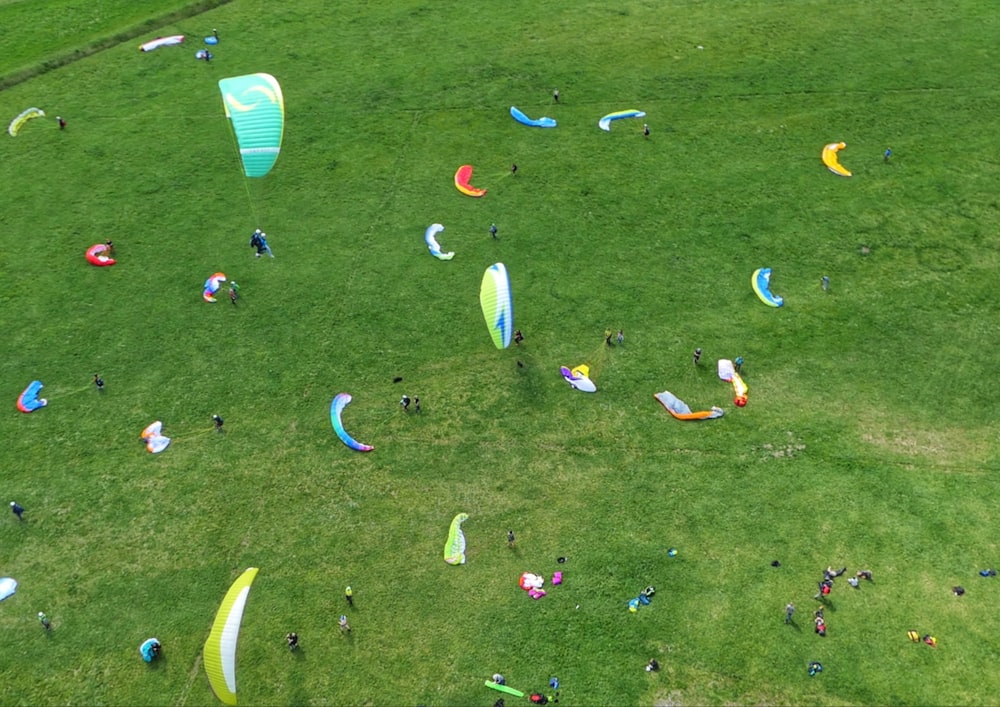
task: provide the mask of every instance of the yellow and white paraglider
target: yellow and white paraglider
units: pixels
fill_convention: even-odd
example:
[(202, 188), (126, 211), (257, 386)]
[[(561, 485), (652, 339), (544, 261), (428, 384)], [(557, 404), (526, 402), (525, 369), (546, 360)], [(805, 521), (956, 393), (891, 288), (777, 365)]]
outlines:
[(236, 658), (237, 642), (245, 606), (251, 586), (258, 572), (258, 568), (248, 568), (232, 585), (226, 594), (218, 611), (208, 638), (204, 646), (204, 665), (213, 692), (220, 701), (228, 705), (237, 705)]
[(45, 116), (45, 112), (39, 108), (33, 107), (22, 112), (11, 121), (8, 128), (9, 136), (16, 137), (23, 126), (30, 120), (36, 118)]
[(832, 172), (840, 176), (850, 177), (853, 174), (839, 163), (839, 159), (838, 152), (846, 147), (846, 143), (842, 142), (826, 144), (822, 151), (822, 160), (825, 166)]

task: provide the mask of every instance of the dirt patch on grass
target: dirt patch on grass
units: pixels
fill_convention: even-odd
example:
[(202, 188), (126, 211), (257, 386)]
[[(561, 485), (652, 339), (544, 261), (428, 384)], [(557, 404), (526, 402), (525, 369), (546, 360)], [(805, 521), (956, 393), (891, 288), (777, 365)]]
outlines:
[(979, 431), (950, 428), (921, 429), (901, 423), (889, 424), (884, 420), (865, 420), (861, 422), (862, 431), (860, 437), (863, 442), (895, 455), (933, 466), (973, 471), (977, 465), (985, 463), (990, 455), (990, 444), (986, 435)]

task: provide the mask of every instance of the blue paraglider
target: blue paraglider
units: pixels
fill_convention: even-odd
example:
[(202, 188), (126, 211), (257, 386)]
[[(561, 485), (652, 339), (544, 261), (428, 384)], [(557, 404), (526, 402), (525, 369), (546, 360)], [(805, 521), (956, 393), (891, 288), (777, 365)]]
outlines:
[(156, 638), (147, 638), (140, 646), (139, 650), (144, 662), (150, 663), (157, 657), (160, 655), (161, 647), (160, 641)]
[(36, 380), (31, 382), (27, 388), (22, 392), (17, 401), (17, 407), (21, 412), (28, 413), (47, 405), (47, 400), (43, 398), (39, 398), (38, 395), (43, 385), (40, 381)]

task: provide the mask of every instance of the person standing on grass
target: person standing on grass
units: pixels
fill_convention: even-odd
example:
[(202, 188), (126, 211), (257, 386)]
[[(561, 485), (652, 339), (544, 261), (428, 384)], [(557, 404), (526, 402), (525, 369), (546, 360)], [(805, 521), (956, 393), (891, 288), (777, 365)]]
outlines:
[(793, 616), (795, 609), (794, 602), (789, 602), (785, 608), (785, 619), (784, 623), (788, 624), (793, 622)]
[(400, 404), (404, 412), (408, 412), (410, 404), (410, 397), (404, 394), (400, 400)]
[(498, 230), (496, 224), (494, 223), (490, 226), (489, 230), (490, 236), (491, 234), (492, 239), (497, 240), (497, 234)]
[(17, 516), (18, 520), (23, 522), (23, 515), (26, 510), (15, 501), (10, 501), (10, 506), (13, 513)]
[(56, 119), (60, 130), (64, 130), (66, 128), (67, 124), (66, 122), (61, 116), (57, 116)]
[(555, 88), (553, 92), (553, 98), (555, 103), (559, 103), (560, 95), (558, 88)]
[(612, 346), (612, 336), (613, 334), (611, 329), (605, 329), (605, 341), (607, 346)]
[(513, 163), (511, 169), (512, 176), (516, 176), (518, 169), (517, 163)]
[(217, 414), (213, 414), (212, 419), (214, 424), (214, 428), (217, 432), (222, 433), (223, 431), (224, 420)]
[(338, 624), (340, 629), (342, 633), (351, 633), (351, 628), (346, 615), (341, 615)]
[(700, 359), (702, 355), (702, 348), (696, 348), (693, 355), (693, 364), (698, 367)]
[(345, 599), (349, 606), (353, 608), (353, 592), (352, 588), (349, 584), (345, 589)]
[(524, 339), (523, 334), (520, 329), (515, 329), (513, 339), (516, 346), (519, 346)]
[(234, 281), (230, 281), (229, 293), (229, 297), (233, 305), (236, 305), (237, 300), (239, 296), (239, 292), (240, 286)]
[(52, 628), (51, 622), (44, 612), (39, 611), (38, 614), (38, 618), (42, 626), (46, 632), (51, 632)]
[(103, 391), (104, 387), (104, 381), (98, 373), (94, 374), (93, 382), (95, 386), (98, 391)]
[(294, 651), (298, 648), (299, 642), (298, 636), (296, 632), (289, 632), (286, 636), (286, 640), (288, 647), (290, 651)]
[(644, 124), (643, 127), (643, 131), (644, 137), (648, 138), (650, 134), (650, 130), (648, 124)]
[(884, 163), (889, 163), (890, 159), (892, 155), (892, 151), (891, 148), (886, 148), (886, 149), (883, 155), (884, 161)]
[(619, 329), (617, 335), (616, 340), (619, 345), (623, 345), (624, 341), (624, 336), (623, 329)]
[(415, 413), (421, 413), (421, 408), (420, 399), (417, 395), (414, 398), (414, 407)]
[(508, 547), (513, 548), (515, 543), (515, 535), (513, 530), (507, 530), (507, 539)]

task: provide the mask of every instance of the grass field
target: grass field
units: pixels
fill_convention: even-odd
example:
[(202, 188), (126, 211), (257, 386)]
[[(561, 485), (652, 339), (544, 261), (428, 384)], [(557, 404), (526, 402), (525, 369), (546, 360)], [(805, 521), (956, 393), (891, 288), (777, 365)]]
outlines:
[[(239, 638), (239, 692), (241, 705), (492, 705), (499, 695), (481, 684), (496, 671), (528, 693), (559, 677), (562, 705), (981, 705), (995, 700), (999, 585), (977, 573), (999, 563), (994, 517), (1000, 465), (992, 354), (1000, 330), (996, 279), (1000, 218), (994, 3), (726, 0), (460, 4), (451, 0), (356, 3), (234, 1), (186, 18), (183, 2), (46, 2), (0, 2), (0, 86), (0, 117), (37, 105), (49, 115), (0, 140), (0, 332), (0, 502), (19, 501), (26, 516), (0, 515), (0, 574), (19, 581), (18, 593), (0, 603), (0, 703), (7, 705), (213, 705), (201, 651), (224, 592), (246, 567), (259, 567)], [(285, 139), (275, 169), (262, 180), (245, 181), (217, 90), (218, 79), (263, 70), (279, 78), (286, 101)], [(509, 268), (522, 347), (493, 348), (477, 304), (483, 269), (500, 260)], [(828, 637), (812, 633), (813, 595), (827, 565), (872, 569), (875, 581), (854, 590), (838, 579), (826, 611)], [(667, 388), (695, 408), (725, 407), (722, 420), (686, 424), (670, 418), (651, 396)], [(716, 359), (743, 356), (750, 403), (740, 410), (715, 371)], [(330, 430), (329, 401), (342, 390), (353, 395), (344, 426), (375, 452), (353, 453)], [(441, 561), (449, 522), (467, 512), (468, 563), (456, 568)], [(202, 302), (201, 283), (218, 270), (241, 283), (239, 304)], [(564, 583), (534, 602), (516, 586), (520, 573), (564, 571)], [(784, 308), (765, 307), (749, 288), (752, 271), (769, 266)], [(591, 397), (567, 388), (558, 367), (588, 363), (600, 391)], [(842, 139), (850, 180), (831, 175), (819, 161), (822, 145)], [(13, 403), (32, 379), (42, 380), (49, 407), (24, 416)], [(137, 436), (154, 419), (174, 441), (162, 455), (148, 455)], [(86, 247), (113, 238), (119, 264), (96, 269), (83, 260)], [(483, 199), (461, 196), (451, 179), (459, 164), (472, 164)], [(528, 129), (509, 118), (509, 106), (559, 121), (555, 130)], [(436, 221), (450, 263), (428, 256), (422, 233)], [(147, 666), (136, 648), (149, 635), (163, 640), (164, 657)], [(140, 54), (138, 42), (181, 32), (185, 44)], [(277, 257), (256, 259), (246, 242), (262, 226)], [(600, 116), (631, 107), (648, 115), (598, 130)], [(192, 56), (214, 27), (222, 36), (211, 64)], [(657, 587), (652, 603), (631, 615), (625, 604), (648, 584)], [(402, 393), (422, 398), (421, 415), (400, 411)], [(908, 642), (907, 630), (936, 635), (938, 648)], [(625, 345), (604, 347), (603, 331), (622, 328)], [(781, 623), (787, 601), (799, 607), (792, 627)], [(300, 633), (300, 652), (285, 649), (286, 631)], [(89, 55), (111, 36), (137, 38)], [(225, 434), (212, 431), (211, 414), (225, 417)], [(340, 634), (339, 614), (347, 613), (354, 631)]]

